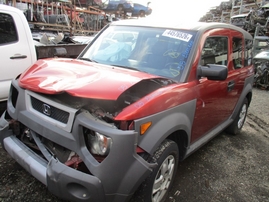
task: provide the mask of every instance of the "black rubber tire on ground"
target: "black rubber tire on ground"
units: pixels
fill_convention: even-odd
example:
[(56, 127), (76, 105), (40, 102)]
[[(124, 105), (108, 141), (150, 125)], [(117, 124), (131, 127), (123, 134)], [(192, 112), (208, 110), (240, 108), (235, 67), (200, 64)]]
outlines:
[[(135, 202), (139, 201), (150, 202), (154, 201), (153, 198), (159, 198), (155, 201), (164, 202), (167, 197), (170, 190), (171, 190), (172, 186), (176, 173), (178, 165), (179, 157), (179, 153), (177, 144), (174, 141), (166, 139), (163, 142), (149, 159), (148, 161), (152, 163), (157, 163), (158, 165), (153, 171), (146, 179), (141, 185), (138, 190), (134, 195), (131, 201), (135, 201)], [(153, 190), (155, 184), (156, 190)]]
[(119, 11), (123, 11), (124, 9), (123, 5), (118, 5), (117, 11), (118, 10)]
[(145, 17), (145, 11), (141, 11), (143, 10), (139, 11), (139, 17)]
[(248, 104), (248, 99), (246, 98), (244, 98), (244, 100), (236, 117), (232, 123), (233, 124), (229, 125), (225, 131), (233, 135), (235, 135), (239, 134), (244, 124), (247, 114), (249, 103)]

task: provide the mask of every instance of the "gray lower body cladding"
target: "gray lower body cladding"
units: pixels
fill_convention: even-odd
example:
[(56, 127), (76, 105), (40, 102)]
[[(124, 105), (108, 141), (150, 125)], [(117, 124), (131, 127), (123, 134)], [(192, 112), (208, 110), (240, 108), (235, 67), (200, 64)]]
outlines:
[[(44, 138), (65, 148), (77, 154), (87, 168), (88, 173), (82, 172), (66, 165), (53, 156), (45, 158), (40, 156), (21, 141), (12, 131), (9, 127), (8, 121), (4, 113), (0, 120), (0, 140), (4, 149), (31, 174), (48, 187), (51, 192), (59, 197), (74, 201), (124, 201), (130, 198), (140, 184), (150, 173), (154, 165), (148, 163), (136, 153), (138, 134), (134, 131), (123, 131), (116, 128), (109, 124), (100, 121), (86, 112), (79, 112), (74, 109), (64, 108), (64, 110), (70, 111), (70, 117), (65, 123), (61, 123), (50, 118), (32, 108), (29, 97), (34, 96), (38, 99), (42, 98), (35, 94), (20, 88), (16, 80), (12, 84), (17, 93), (16, 102), (15, 102), (12, 94), (9, 98), (7, 110), (12, 119), (21, 123), (40, 138)], [(83, 135), (83, 127), (98, 132), (111, 138), (113, 143), (108, 155), (102, 162), (98, 162), (91, 153), (87, 149)], [(49, 104), (57, 108), (57, 103), (49, 102)], [(45, 148), (38, 148), (41, 150)]]

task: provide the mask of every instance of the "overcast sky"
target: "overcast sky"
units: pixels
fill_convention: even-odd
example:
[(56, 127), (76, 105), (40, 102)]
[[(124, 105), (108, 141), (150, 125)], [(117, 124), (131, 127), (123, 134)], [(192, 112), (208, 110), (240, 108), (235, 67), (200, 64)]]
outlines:
[(150, 6), (153, 10), (152, 15), (160, 17), (162, 17), (166, 16), (171, 19), (171, 17), (174, 18), (180, 18), (185, 19), (188, 15), (188, 19), (191, 19), (196, 21), (200, 19), (210, 8), (215, 6), (219, 6), (221, 2), (227, 2), (227, 0), (133, 0), (134, 3), (146, 3), (149, 1), (151, 2)]

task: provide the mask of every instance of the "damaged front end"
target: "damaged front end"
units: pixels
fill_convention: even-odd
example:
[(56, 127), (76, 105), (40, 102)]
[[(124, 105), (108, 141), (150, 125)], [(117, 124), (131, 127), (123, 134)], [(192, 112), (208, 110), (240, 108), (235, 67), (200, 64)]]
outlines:
[[(66, 92), (55, 94), (49, 94), (37, 93), (23, 89), (19, 85), (18, 80), (13, 80), (8, 103), (8, 110), (1, 118), (1, 126), (0, 139), (3, 146), (11, 156), (15, 159), (29, 172), (47, 186), (52, 193), (63, 198), (62, 191), (67, 193), (64, 198), (77, 200), (92, 199), (99, 201), (108, 198), (121, 197), (126, 198), (130, 197), (155, 165), (147, 162), (139, 155), (145, 151), (138, 147), (138, 132), (134, 130), (134, 120), (117, 120), (117, 116), (142, 98), (165, 86), (174, 83), (168, 79), (156, 78), (154, 79), (142, 80), (124, 91), (116, 100), (108, 100), (78, 97), (72, 96)], [(126, 177), (131, 179), (124, 186), (116, 187), (113, 185), (122, 183), (122, 179)], [(121, 165), (119, 168), (114, 159), (120, 159)], [(99, 192), (98, 196), (92, 196), (91, 192)], [(22, 151), (19, 155), (18, 151)]]

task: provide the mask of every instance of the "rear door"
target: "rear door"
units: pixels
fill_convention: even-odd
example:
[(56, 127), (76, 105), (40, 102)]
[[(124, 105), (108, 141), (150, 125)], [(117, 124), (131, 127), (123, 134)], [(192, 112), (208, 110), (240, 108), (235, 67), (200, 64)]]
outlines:
[[(228, 87), (229, 93), (228, 93), (230, 105), (230, 109), (233, 110), (243, 90), (246, 78), (249, 77), (249, 68), (251, 64), (252, 66), (251, 55), (248, 54), (251, 53), (251, 41), (248, 41), (244, 40), (242, 33), (235, 30), (231, 30), (230, 39), (230, 53), (231, 51), (230, 60), (231, 61), (228, 67), (229, 71), (228, 77), (227, 79), (228, 83)], [(233, 111), (229, 111), (230, 114)]]

